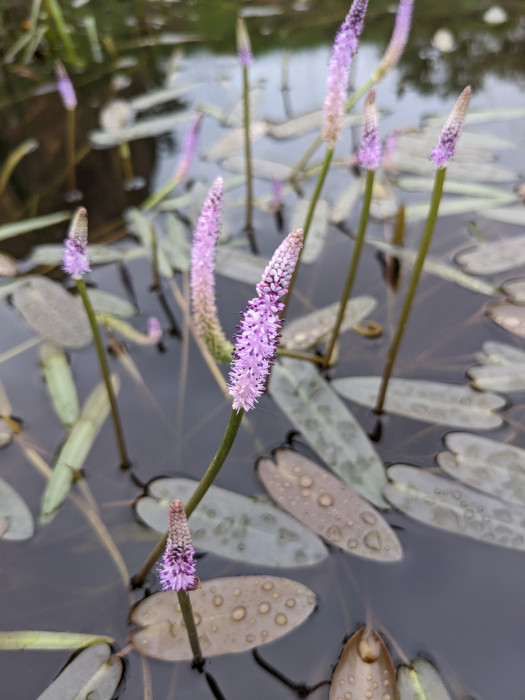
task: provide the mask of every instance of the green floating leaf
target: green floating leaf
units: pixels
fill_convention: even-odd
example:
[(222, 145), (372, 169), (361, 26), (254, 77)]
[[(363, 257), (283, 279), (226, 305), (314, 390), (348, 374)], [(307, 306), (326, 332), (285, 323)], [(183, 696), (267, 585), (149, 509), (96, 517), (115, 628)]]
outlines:
[(43, 229), (68, 220), (71, 218), (71, 214), (68, 210), (47, 215), (28, 219), (21, 221), (0, 226), (0, 240), (4, 240), (13, 237), (30, 232)]
[[(200, 587), (190, 593), (201, 649), (205, 657), (242, 652), (275, 640), (294, 629), (308, 618), (315, 608), (316, 596), (311, 590), (302, 584), (289, 579), (270, 576), (241, 576), (212, 579), (201, 583)], [(131, 633), (132, 646), (141, 654), (166, 661), (188, 660), (193, 659), (176, 592), (170, 591), (155, 594), (142, 601), (131, 613), (131, 622), (144, 628)]]
[[(525, 107), (518, 107), (516, 108), (497, 108), (485, 110), (471, 111), (467, 114), (465, 122), (468, 125), (507, 120), (517, 119), (525, 116)], [(441, 128), (444, 121), (447, 117), (447, 115), (429, 118), (426, 122), (428, 123), (435, 122), (436, 128)]]
[[(446, 178), (444, 185), (443, 192), (449, 194), (457, 194), (489, 199), (492, 198), (498, 199), (513, 196), (515, 201), (519, 198), (517, 193), (510, 193), (506, 190), (502, 188), (484, 185), (470, 182), (456, 181)], [(412, 177), (407, 176), (396, 179), (395, 184), (399, 187), (411, 191), (432, 192), (434, 188), (435, 178)]]
[(510, 503), (516, 503), (525, 506), (525, 450), (506, 444), (468, 433), (448, 433), (444, 439), (450, 452), (442, 452), (437, 455), (437, 461), (442, 470), (464, 483)]
[(372, 198), (370, 208), (370, 215), (375, 218), (381, 220), (392, 218), (396, 216), (399, 209), (399, 205), (397, 201), (396, 193), (392, 185), (384, 176), (381, 175), (374, 180)]
[(525, 352), (515, 347), (502, 343), (488, 341), (483, 344), (484, 353), (478, 353), (477, 358), (481, 365), (469, 368), (467, 372), (475, 387), (480, 390), (497, 391), (503, 393), (510, 393), (525, 390)]
[[(225, 123), (226, 126), (242, 128), (244, 124), (244, 98), (240, 98), (235, 104), (228, 115), (226, 116)], [(261, 107), (264, 96), (264, 89), (258, 85), (249, 90), (249, 98), (250, 116), (252, 120), (256, 119)]]
[(34, 533), (34, 526), (32, 514), (26, 504), (16, 491), (6, 482), (0, 478), (0, 516), (8, 520), (8, 527), (2, 537), (3, 540), (20, 541), (30, 539)]
[[(510, 182), (518, 179), (518, 173), (492, 163), (483, 162), (480, 157), (476, 158), (471, 157), (475, 154), (470, 154), (468, 159), (457, 157), (447, 167), (447, 173), (453, 180), (462, 180), (474, 182)], [(431, 177), (435, 167), (429, 159), (429, 154), (435, 143), (433, 143), (425, 154), (416, 155), (397, 149), (393, 153), (392, 164), (393, 169), (415, 173)]]
[[(252, 158), (252, 172), (254, 177), (271, 180), (275, 178), (283, 181), (289, 179), (292, 169), (291, 167), (278, 162), (263, 160), (264, 159)], [(231, 156), (223, 161), (222, 166), (226, 169), (235, 172), (244, 172), (245, 166), (245, 161), (244, 156)]]
[[(67, 496), (76, 476), (78, 475), (99, 432), (110, 411), (110, 407), (105, 384), (102, 382), (96, 386), (87, 399), (84, 405), (80, 416), (63, 445), (56, 460), (52, 474), (47, 484), (43, 495), (40, 518), (42, 523), (48, 522), (52, 518)], [(112, 379), (115, 395), (119, 392), (119, 378), (113, 374)]]
[(297, 429), (302, 433), (304, 438), (331, 470), (358, 492), (377, 506), (384, 507), (385, 503), (381, 491), (386, 482), (384, 469), (382, 461), (364, 432), (351, 413), (313, 366), (309, 362), (280, 358), (272, 370), (269, 392), (280, 408)]
[(44, 338), (62, 347), (71, 348), (81, 348), (87, 346), (92, 340), (92, 334), (85, 310), (80, 299), (72, 296), (58, 283), (44, 277), (33, 277), (22, 286), (15, 289), (13, 296), (13, 303), (30, 327)]
[[(424, 271), (473, 291), (490, 296), (496, 296), (500, 293), (497, 287), (480, 280), (432, 258), (430, 256), (426, 256), (423, 267)], [(417, 256), (417, 252), (398, 246), (390, 244), (386, 242), (373, 239), (366, 239), (367, 243), (384, 252), (390, 254), (411, 265), (413, 265)]]
[(218, 245), (216, 252), (216, 272), (233, 280), (246, 283), (251, 285), (260, 282), (263, 273), (268, 263), (267, 259), (257, 255), (253, 255), (245, 252), (237, 250), (230, 246), (222, 245)]
[[(296, 137), (318, 129), (322, 126), (323, 114), (323, 110), (318, 110), (299, 116), (279, 124), (269, 124), (268, 134), (275, 139), (288, 139)], [(361, 115), (347, 115), (345, 118), (345, 126), (354, 126), (361, 123)]]
[[(339, 301), (328, 306), (310, 313), (284, 325), (282, 336), (282, 344), (288, 349), (301, 350), (310, 349), (327, 338), (335, 323), (339, 307)], [(376, 306), (376, 301), (373, 297), (363, 296), (349, 299), (340, 330), (340, 334), (351, 329), (367, 317)]]
[(19, 287), (23, 286), (31, 277), (27, 276), (25, 277), (20, 277), (9, 282), (4, 284), (0, 285), (0, 299), (4, 299), (8, 297)]
[[(64, 249), (63, 245), (51, 244), (44, 244), (33, 247), (29, 255), (25, 260), (25, 264), (30, 268), (41, 266), (61, 266)], [(126, 251), (113, 247), (89, 244), (89, 257), (91, 265), (106, 264), (122, 261), (126, 255)]]
[(490, 208), (486, 209), (482, 212), (484, 216), (490, 219), (502, 222), (521, 226), (525, 226), (525, 207), (521, 206), (515, 207), (506, 207)]
[(496, 301), (487, 305), (485, 310), (488, 316), (497, 324), (511, 333), (521, 338), (525, 337), (525, 307), (504, 301)]
[(157, 136), (163, 133), (172, 131), (173, 127), (189, 120), (194, 116), (194, 112), (173, 112), (162, 116), (149, 118), (125, 127), (113, 129), (109, 131), (98, 130), (90, 132), (88, 136), (91, 143), (95, 148), (108, 148), (116, 146), (124, 142), (129, 142), (135, 140)]
[(346, 484), (310, 460), (289, 449), (280, 449), (274, 453), (274, 460), (262, 457), (257, 464), (259, 477), (274, 500), (302, 523), (335, 545), (352, 554), (382, 562), (397, 561), (402, 558), (401, 546), (394, 532), (380, 514), (371, 507), (369, 503), (359, 496)]
[[(258, 565), (280, 567), (306, 566), (318, 563), (327, 556), (328, 552), (320, 540), (295, 520), (272, 505), (248, 498), (212, 485), (209, 490), (189, 520), (193, 544), (200, 551), (208, 551), (235, 560)], [(138, 500), (136, 504), (136, 512), (145, 523), (160, 532), (166, 532), (168, 524), (168, 509), (172, 498), (178, 498), (185, 503), (195, 490), (198, 482), (181, 478), (160, 478), (149, 484), (148, 491), (149, 495)]]
[[(441, 201), (439, 207), (439, 213), (440, 217), (462, 214), (481, 211), (497, 205), (504, 205), (516, 200), (515, 194), (509, 193), (498, 198), (484, 199), (480, 197), (459, 197), (454, 199), (446, 198)], [(428, 202), (412, 204), (405, 207), (405, 218), (407, 222), (417, 222), (426, 220), (428, 215), (429, 207)]]
[(114, 642), (114, 638), (103, 635), (96, 635), (77, 633), (30, 630), (31, 631), (0, 631), (0, 650), (62, 650), (77, 649), (99, 643), (106, 643), (110, 644)]
[(111, 700), (121, 679), (123, 671), (122, 660), (116, 656), (112, 656), (111, 648), (106, 644), (93, 644), (79, 654), (63, 669), (59, 675), (43, 693), (38, 696), (37, 700), (80, 700), (80, 698), (93, 698), (93, 700)]
[(137, 314), (137, 310), (134, 304), (119, 296), (102, 290), (90, 288), (88, 291), (90, 300), (94, 310), (98, 313), (104, 313), (109, 314), (123, 318), (131, 318)]
[[(203, 156), (205, 159), (214, 160), (221, 160), (230, 156), (235, 152), (241, 150), (244, 146), (245, 137), (244, 132), (244, 128), (239, 128), (230, 131), (216, 142), (210, 146)], [(266, 135), (268, 127), (267, 122), (263, 121), (256, 121), (250, 123), (250, 142), (253, 143), (261, 139)]]
[(467, 251), (458, 253), (456, 260), (463, 268), (467, 272), (474, 274), (493, 274), (509, 270), (515, 267), (525, 264), (525, 236), (522, 235), (501, 241), (497, 241), (489, 243), (485, 243)]
[(155, 106), (176, 100), (183, 95), (197, 87), (197, 84), (192, 84), (188, 85), (176, 85), (164, 88), (154, 89), (142, 94), (136, 95), (129, 100), (129, 105), (134, 112), (139, 112), (148, 110)]
[[(152, 238), (154, 231), (154, 223), (139, 209), (135, 207), (130, 207), (124, 213), (124, 217), (130, 229), (140, 240), (147, 253), (149, 259), (152, 260), (153, 253)], [(157, 245), (156, 252), (156, 256), (159, 273), (168, 279), (173, 277), (173, 271), (167, 258), (161, 246)]]
[(525, 305), (525, 279), (522, 278), (506, 282), (501, 285), (501, 289), (508, 295), (515, 304)]
[(411, 666), (399, 665), (397, 673), (397, 683), (399, 695), (399, 700), (451, 700), (451, 697), (445, 687), (435, 667), (428, 661), (422, 658), (417, 658), (412, 661)]
[(384, 493), (389, 502), (410, 517), (433, 527), (458, 534), (502, 547), (525, 551), (525, 507), (507, 503), (426, 470), (402, 464), (396, 464), (387, 470), (388, 477), (392, 480), (384, 489)]
[[(506, 405), (505, 399), (494, 394), (477, 392), (467, 386), (417, 380), (391, 379), (388, 386), (387, 397), (384, 405), (385, 411), (426, 422), (457, 427), (484, 430), (496, 428), (502, 424), (502, 418), (493, 411)], [(334, 380), (331, 385), (341, 395), (361, 405), (373, 408), (376, 404), (381, 377), (350, 377)]]
[(171, 213), (167, 213), (165, 219), (166, 235), (158, 241), (167, 257), (171, 267), (182, 272), (186, 272), (190, 269), (191, 257), (191, 247), (187, 237), (185, 229), (179, 218)]
[[(301, 259), (305, 263), (311, 263), (315, 261), (321, 252), (324, 245), (328, 228), (328, 218), (329, 214), (328, 201), (320, 199), (317, 203), (311, 223)], [(293, 230), (303, 227), (306, 219), (310, 203), (309, 200), (301, 199), (297, 204), (292, 215), (290, 229)]]
[(345, 646), (335, 669), (330, 687), (329, 700), (386, 700), (397, 700), (398, 696), (394, 666), (387, 648), (378, 633), (370, 627), (361, 627), (349, 640)]
[(336, 224), (340, 223), (346, 220), (350, 215), (359, 198), (363, 191), (364, 183), (364, 178), (361, 177), (353, 180), (348, 188), (346, 188), (336, 200), (331, 208), (330, 215), (330, 222)]
[(498, 364), (503, 365), (525, 363), (525, 351), (510, 345), (504, 343), (493, 341), (487, 341), (483, 343), (483, 353), (478, 353), (477, 358), (483, 364)]
[(63, 425), (69, 429), (78, 419), (80, 411), (76, 388), (72, 373), (65, 353), (59, 347), (45, 341), (40, 348), (40, 358), (47, 388), (56, 414)]

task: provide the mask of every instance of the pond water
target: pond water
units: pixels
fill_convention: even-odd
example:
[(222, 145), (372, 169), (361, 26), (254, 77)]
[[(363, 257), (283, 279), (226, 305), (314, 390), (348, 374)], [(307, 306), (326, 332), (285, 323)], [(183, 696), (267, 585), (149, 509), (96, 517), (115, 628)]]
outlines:
[[(89, 215), (90, 239), (127, 251), (141, 247), (120, 216), (170, 179), (180, 160), (181, 144), (197, 110), (204, 112), (196, 159), (189, 179), (172, 193), (189, 196), (154, 218), (160, 237), (174, 227), (189, 234), (209, 185), (221, 174), (227, 182), (237, 174), (225, 168), (225, 157), (242, 155), (242, 138), (217, 158), (206, 155), (232, 128), (212, 115), (212, 109), (228, 115), (242, 94), (241, 74), (234, 51), (236, 13), (245, 15), (255, 52), (249, 80), (257, 93), (255, 114), (267, 127), (321, 108), (331, 41), (348, 8), (344, 2), (317, 3), (151, 2), (92, 3), (64, 9), (83, 68), (62, 56), (77, 90), (77, 185)], [(257, 650), (266, 662), (293, 681), (310, 687), (330, 679), (346, 638), (367, 622), (382, 634), (396, 665), (423, 656), (434, 663), (453, 698), (523, 699), (525, 622), (522, 592), (525, 569), (525, 553), (430, 527), (391, 507), (383, 512), (404, 548), (401, 562), (379, 563), (354, 556), (330, 544), (328, 557), (313, 566), (278, 568), (229, 559), (211, 551), (198, 556), (199, 579), (254, 574), (284, 576), (306, 585), (318, 596), (315, 611), (299, 628)], [(187, 661), (176, 663), (145, 658), (129, 647), (129, 608), (144, 597), (145, 590), (129, 591), (77, 500), (67, 499), (50, 523), (37, 524), (45, 478), (26, 457), (31, 449), (51, 466), (67, 434), (52, 410), (42, 375), (38, 343), (8, 358), (7, 353), (36, 335), (8, 299), (1, 301), (1, 381), (22, 431), (2, 452), (2, 477), (26, 502), (37, 523), (34, 537), (23, 542), (2, 541), (2, 630), (54, 630), (111, 636), (125, 660), (123, 680), (114, 697), (206, 700), (215, 697), (264, 699), (293, 697), (298, 693), (262, 667), (249, 651), (209, 658), (201, 674)], [(200, 478), (221, 441), (231, 407), (191, 337), (174, 286), (188, 299), (188, 275), (180, 272), (161, 280), (163, 294), (152, 288), (152, 265), (144, 251), (116, 264), (93, 265), (88, 285), (132, 300), (139, 312), (127, 322), (145, 334), (148, 316), (158, 317), (164, 330), (163, 348), (125, 341), (138, 375), (113, 355), (110, 368), (120, 374), (119, 404), (132, 467), (121, 471), (110, 420), (105, 421), (81, 471), (130, 574), (137, 572), (160, 535), (139, 522), (132, 507), (150, 481), (159, 476)], [(497, 189), (493, 209), (520, 184), (525, 136), (522, 51), (525, 22), (521, 0), (502, 2), (507, 21), (492, 27), (482, 19), (489, 3), (460, 1), (431, 4), (416, 0), (414, 24), (404, 57), (377, 87), (381, 138), (402, 129), (401, 139), (415, 135), (426, 115), (440, 115), (442, 124), (462, 87), (472, 84), (471, 113), (495, 110), (466, 131), (511, 142), (512, 147), (486, 147), (483, 161), (478, 140), (468, 162), (501, 166), (508, 174), (475, 180)], [(53, 24), (31, 57), (11, 50), (24, 31), (27, 10), (11, 2), (3, 11), (4, 64), (0, 92), (3, 159), (26, 138), (36, 138), (39, 148), (19, 161), (0, 198), (0, 224), (75, 208), (64, 200), (68, 173), (64, 153), (65, 115), (55, 90), (53, 59), (64, 52)], [(523, 341), (491, 321), (484, 309), (494, 298), (431, 274), (424, 274), (393, 375), (464, 386), (486, 340), (523, 348)], [(327, 380), (381, 374), (411, 268), (403, 262), (397, 289), (385, 283), (385, 262), (370, 244), (365, 247), (352, 296), (372, 296), (377, 304), (366, 317), (380, 325), (383, 333), (372, 338), (350, 331), (342, 336), (335, 365), (322, 374)], [(265, 492), (254, 466), (258, 458), (287, 442), (319, 464), (323, 461), (270, 395), (265, 395), (243, 425), (216, 484), (248, 497)], [(122, 167), (117, 148), (99, 150), (88, 147), (102, 106), (115, 97), (126, 99), (167, 86), (188, 87), (178, 96), (149, 110), (144, 118), (176, 113), (178, 119), (165, 134), (129, 142), (134, 173), (145, 186), (128, 192), (122, 186)], [(359, 218), (361, 196), (340, 224), (327, 226), (326, 238), (316, 262), (301, 266), (287, 323), (339, 299)], [(439, 215), (430, 255), (454, 268), (457, 251), (521, 234), (520, 227), (484, 215), (487, 195), (480, 194), (463, 212)], [(436, 470), (436, 454), (444, 449), (443, 436), (454, 429), (385, 412), (375, 447), (385, 465), (400, 463)], [(19, 700), (37, 698), (70, 658), (72, 651), (1, 651), (2, 696)], [(260, 255), (267, 260), (292, 226), (298, 199), (311, 196), (316, 173), (301, 181), (299, 194), (283, 183), (283, 231), (266, 205), (254, 208), (254, 228)], [(351, 79), (356, 87), (367, 81), (389, 39), (395, 10), (389, 3), (370, 0), (370, 15)], [(405, 247), (416, 250), (424, 220), (411, 205), (428, 203), (431, 192), (400, 186), (397, 177), (421, 173), (394, 165), (378, 177), (384, 195), (383, 207), (407, 205)], [(350, 159), (359, 140), (359, 123), (344, 130), (323, 192), (328, 214), (358, 175)], [(43, 272), (71, 287), (52, 263), (35, 268), (27, 259), (36, 244), (61, 242), (67, 229), (66, 219), (59, 225), (2, 241), (1, 250), (21, 259), (20, 272)], [(232, 338), (240, 311), (254, 294), (253, 285), (219, 274), (215, 291), (226, 336)], [(265, 136), (252, 144), (254, 158), (293, 167), (317, 132), (312, 130), (286, 140)], [(243, 234), (245, 185), (238, 181), (225, 195), (222, 229), (225, 249), (249, 251)], [(523, 449), (523, 392), (508, 394), (501, 427), (479, 434)], [(101, 378), (93, 345), (67, 352), (81, 404)], [(366, 238), (391, 240), (394, 216), (373, 211)], [(366, 407), (344, 400), (366, 433), (378, 433), (378, 417)], [(271, 200), (272, 178), (255, 178), (254, 195), (264, 203)], [(511, 269), (477, 278), (495, 286), (522, 273)], [(435, 33), (440, 28), (451, 31), (454, 51), (440, 51)], [(310, 693), (312, 700), (328, 698), (328, 684)], [(155, 574), (150, 572), (145, 592), (160, 590)], [(469, 177), (450, 168), (450, 180), (468, 182)], [(455, 198), (474, 196), (459, 190)], [(78, 483), (72, 491), (84, 498)]]

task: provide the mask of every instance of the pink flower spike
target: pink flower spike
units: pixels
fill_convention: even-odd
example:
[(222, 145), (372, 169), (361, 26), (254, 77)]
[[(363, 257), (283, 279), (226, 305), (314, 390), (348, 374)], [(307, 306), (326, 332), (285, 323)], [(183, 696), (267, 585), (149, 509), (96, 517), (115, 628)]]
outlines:
[(58, 59), (55, 63), (55, 67), (57, 78), (57, 88), (61, 98), (64, 108), (71, 111), (75, 109), (77, 105), (77, 100), (74, 88), (70, 79), (62, 63)]
[(391, 39), (378, 67), (375, 72), (373, 78), (378, 80), (388, 71), (397, 65), (404, 51), (408, 38), (410, 32), (414, 0), (400, 0), (396, 16), (395, 23)]
[(430, 159), (438, 168), (444, 168), (449, 160), (454, 156), (458, 140), (460, 136), (467, 113), (471, 96), (471, 89), (468, 85), (462, 92), (454, 106), (447, 120), (439, 137), (437, 145), (432, 150)]
[(215, 297), (215, 252), (219, 229), (222, 201), (224, 190), (224, 180), (219, 177), (215, 181), (202, 208), (194, 233), (191, 255), (190, 285), (191, 289), (193, 319), (198, 333), (204, 341), (213, 356), (220, 361), (229, 362), (231, 358), (232, 346), (226, 338), (219, 320)]
[(199, 580), (195, 573), (196, 569), (194, 556), (195, 551), (192, 545), (191, 536), (183, 503), (178, 499), (173, 499), (169, 508), (169, 527), (166, 547), (158, 573), (163, 591), (171, 590), (188, 592), (198, 587)]
[(63, 270), (77, 280), (82, 279), (85, 273), (90, 271), (89, 258), (87, 250), (88, 230), (87, 210), (83, 207), (79, 207), (75, 212), (71, 221), (67, 238), (64, 244), (64, 249), (62, 263)]
[(289, 234), (278, 248), (265, 270), (261, 281), (256, 288), (258, 296), (249, 302), (246, 311), (242, 314), (243, 319), (237, 327), (236, 340), (230, 374), (230, 382), (228, 390), (233, 399), (233, 410), (251, 410), (265, 390), (267, 380), (279, 341), (282, 322), (278, 315), (285, 305), (278, 299), (287, 292), (291, 277), (303, 244), (304, 234), (301, 228)]
[(242, 18), (237, 18), (237, 27), (236, 36), (238, 57), (242, 67), (246, 68), (250, 66), (253, 60), (250, 40), (246, 25)]
[(148, 317), (148, 337), (152, 345), (157, 345), (161, 341), (163, 333), (159, 320), (155, 317)]
[(362, 124), (360, 147), (358, 153), (358, 159), (361, 166), (368, 170), (374, 170), (379, 166), (381, 158), (381, 148), (378, 134), (377, 115), (375, 105), (375, 89), (371, 88), (365, 100)]
[(358, 39), (362, 31), (368, 0), (354, 0), (345, 20), (338, 31), (333, 44), (328, 73), (323, 111), (323, 123), (322, 136), (330, 148), (334, 148), (343, 124), (344, 104), (352, 59), (358, 48)]
[(200, 112), (196, 117), (185, 138), (180, 161), (174, 176), (174, 180), (179, 183), (185, 180), (188, 176), (196, 156), (199, 134), (203, 115)]

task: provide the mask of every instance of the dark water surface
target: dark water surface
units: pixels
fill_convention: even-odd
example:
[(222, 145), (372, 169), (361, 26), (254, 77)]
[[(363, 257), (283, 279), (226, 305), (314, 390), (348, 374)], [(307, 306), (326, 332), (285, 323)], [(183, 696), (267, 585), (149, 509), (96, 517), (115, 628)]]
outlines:
[[(199, 578), (260, 573), (288, 576), (309, 586), (319, 596), (317, 609), (301, 628), (260, 649), (261, 656), (291, 679), (311, 686), (330, 677), (346, 637), (367, 621), (384, 635), (396, 663), (422, 655), (435, 663), (454, 698), (524, 700), (525, 609), (523, 605), (525, 554), (430, 529), (391, 509), (385, 517), (396, 528), (405, 553), (401, 563), (375, 564), (331, 548), (329, 557), (315, 567), (264, 570), (207, 554), (199, 560)], [(230, 408), (194, 345), (190, 345), (182, 417), (179, 408), (184, 351), (177, 337), (165, 336), (166, 353), (133, 345), (129, 350), (152, 397), (123, 374), (119, 403), (133, 466), (132, 474), (120, 472), (110, 422), (105, 424), (85, 464), (85, 475), (131, 574), (138, 569), (157, 537), (136, 522), (130, 506), (142, 492), (139, 485), (161, 475), (200, 478), (222, 438)], [(446, 114), (464, 84), (473, 85), (472, 110), (523, 106), (523, 40), (525, 16), (521, 1), (503, 3), (511, 19), (501, 27), (489, 28), (480, 20), (488, 3), (416, 1), (415, 24), (402, 65), (377, 87), (381, 136), (396, 128), (417, 127), (424, 113)], [(127, 646), (129, 604), (141, 597), (124, 591), (113, 564), (83, 516), (68, 499), (55, 519), (26, 543), (1, 543), (2, 630), (42, 629), (100, 633), (115, 637), (119, 650)], [(76, 11), (96, 15), (101, 35), (112, 29), (116, 47), (146, 32), (181, 31), (204, 35), (205, 40), (185, 46), (177, 64), (180, 84), (196, 84), (182, 99), (188, 109), (209, 102), (226, 109), (241, 95), (240, 73), (233, 53), (236, 3), (119, 3), (93, 2)], [(251, 17), (252, 4), (243, 4), (256, 53), (250, 79), (265, 86), (260, 116), (278, 122), (287, 119), (287, 98), (295, 116), (319, 107), (323, 99), (329, 47), (336, 23), (342, 20), (348, 5), (334, 1), (319, 8), (313, 3), (282, 3), (283, 15)], [(11, 64), (3, 67), (1, 156), (30, 134), (40, 140), (39, 158), (23, 164), (0, 202), (1, 222), (64, 208), (62, 184), (45, 191), (48, 180), (60, 176), (64, 116), (55, 92), (45, 93), (53, 80), (47, 49), (26, 69), (34, 72), (33, 83)], [(428, 275), (423, 278), (394, 374), (464, 385), (466, 370), (487, 339), (523, 346), (482, 314), (487, 298)], [(165, 182), (176, 167), (187, 122), (167, 136), (131, 143), (134, 170), (147, 180), (147, 189), (127, 194), (121, 190), (112, 151), (91, 152), (78, 166), (78, 180), (94, 231)], [(370, 294), (379, 300), (372, 316), (386, 331), (374, 340), (353, 333), (343, 336), (337, 365), (327, 373), (330, 378), (381, 373), (400, 299), (386, 289), (375, 250), (366, 247), (353, 294)], [(23, 419), (24, 436), (50, 464), (65, 434), (50, 409), (35, 347), (1, 365), (1, 378), (16, 415)], [(99, 108), (116, 90), (111, 71), (130, 76), (130, 85), (119, 94), (126, 97), (161, 85), (172, 48), (119, 49), (119, 57), (138, 56), (138, 67), (114, 71), (115, 58), (72, 74), (79, 93), (79, 142), (95, 126)], [(254, 434), (242, 429), (216, 484), (249, 496), (264, 491), (253, 468), (256, 459), (284, 442), (293, 427), (267, 395), (249, 415)], [(337, 300), (349, 257), (347, 236), (332, 226), (320, 260), (300, 272), (297, 286), (302, 303), (295, 299), (288, 318)], [(259, 666), (249, 652), (209, 659), (206, 665), (227, 700), (292, 698), (296, 694)], [(70, 652), (0, 652), (1, 698), (27, 700), (37, 697), (68, 660)], [(386, 463), (405, 462), (431, 468), (447, 429), (386, 415), (377, 449)], [(213, 697), (204, 677), (184, 662), (177, 664), (148, 660), (154, 699), (207, 700)], [(466, 222), (475, 220), (488, 240), (514, 235), (519, 229), (472, 214), (439, 218), (431, 253), (450, 263), (454, 251), (473, 244)], [(388, 3), (370, 0), (370, 31), (365, 30), (354, 76), (356, 86), (366, 80), (386, 45), (392, 21)], [(2, 450), (2, 476), (23, 496), (36, 518), (45, 481), (26, 461), (18, 444)], [(151, 265), (144, 258), (126, 264), (141, 311), (132, 324), (144, 331), (147, 316), (158, 315), (165, 329), (170, 325), (151, 286)], [(229, 336), (254, 288), (218, 277), (217, 294), (222, 322)], [(483, 125), (479, 128), (515, 141), (516, 150), (497, 152), (500, 163), (522, 174), (525, 119)], [(253, 145), (254, 156), (293, 165), (313, 137), (309, 135), (289, 141), (260, 140)], [(71, 365), (82, 401), (100, 378), (93, 347), (70, 352)], [(13, 307), (0, 304), (0, 354), (34, 335)], [(513, 423), (485, 434), (524, 447), (522, 394), (514, 394), (507, 415)], [(118, 696), (127, 700), (144, 698), (141, 659), (131, 650)], [(242, 243), (243, 187), (226, 194), (223, 229)], [(269, 257), (282, 238), (271, 216), (256, 209), (255, 224), (261, 254)], [(88, 279), (99, 288), (126, 296), (117, 266), (96, 266)], [(453, 30), (458, 50), (444, 56), (431, 47), (432, 36), (440, 26)], [(353, 177), (348, 169), (330, 172), (323, 194), (332, 202)], [(192, 179), (209, 183), (223, 171), (219, 163), (199, 158), (192, 169)], [(206, 115), (199, 144), (201, 155), (227, 130)], [(47, 233), (6, 241), (2, 249), (22, 256)], [(14, 4), (5, 10), (7, 47), (25, 13)], [(359, 132), (344, 131), (337, 153), (348, 157)], [(289, 93), (283, 98), (281, 79), (283, 49), (289, 50)], [(368, 410), (352, 404), (351, 409), (366, 431), (376, 422)], [(372, 220), (367, 236), (390, 235), (390, 224)], [(288, 232), (295, 195), (285, 196), (285, 228)], [(415, 243), (423, 225), (407, 225), (407, 246)], [(255, 195), (269, 193), (271, 181), (256, 180)], [(399, 201), (425, 201), (426, 195), (401, 192)], [(309, 695), (314, 700), (328, 698), (327, 685)], [(166, 288), (168, 298), (180, 325), (183, 316)], [(356, 206), (347, 224), (355, 230), (360, 207)], [(65, 224), (48, 234), (57, 241), (64, 236)], [(29, 205), (32, 193), (42, 190), (43, 196)], [(42, 95), (28, 99), (36, 83)], [(159, 587), (152, 575), (148, 582), (154, 591)], [(401, 289), (409, 276), (404, 269)]]

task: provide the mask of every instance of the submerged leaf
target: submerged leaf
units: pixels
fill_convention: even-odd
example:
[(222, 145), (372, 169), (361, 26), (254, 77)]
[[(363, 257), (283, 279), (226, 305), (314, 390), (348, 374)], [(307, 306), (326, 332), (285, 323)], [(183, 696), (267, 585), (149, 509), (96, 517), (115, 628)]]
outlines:
[(86, 346), (92, 341), (92, 334), (86, 314), (80, 299), (72, 296), (58, 283), (44, 277), (33, 277), (23, 285), (17, 288), (13, 295), (13, 302), (15, 306), (31, 328), (44, 338), (53, 342), (62, 347), (71, 348), (81, 348)]
[(445, 443), (451, 452), (442, 452), (437, 455), (437, 462), (444, 471), (458, 480), (484, 492), (508, 502), (525, 505), (525, 450), (503, 443), (467, 433), (450, 433), (445, 436)]
[(8, 527), (1, 538), (5, 540), (20, 541), (30, 539), (34, 533), (33, 517), (28, 507), (25, 502), (15, 490), (6, 482), (0, 478), (0, 517), (5, 518), (8, 522)]
[[(287, 349), (302, 350), (311, 348), (327, 338), (335, 323), (339, 307), (339, 301), (335, 303), (312, 312), (284, 325), (282, 335), (282, 343)], [(340, 329), (341, 334), (359, 324), (376, 307), (376, 300), (368, 295), (352, 298), (348, 302)]]
[(474, 274), (493, 274), (509, 270), (515, 267), (525, 264), (525, 236), (521, 235), (505, 240), (482, 244), (457, 255), (456, 260), (463, 268), (467, 272)]
[(428, 660), (421, 658), (417, 658), (412, 661), (411, 666), (399, 665), (397, 673), (397, 681), (399, 696), (399, 700), (451, 700), (451, 698), (434, 666)]
[(330, 469), (362, 495), (376, 505), (384, 507), (385, 503), (380, 490), (386, 482), (383, 463), (366, 435), (351, 413), (313, 366), (308, 362), (282, 358), (275, 365), (272, 372), (270, 384), (270, 393), (283, 412), (302, 434), (304, 438)]
[(106, 643), (110, 644), (114, 642), (113, 638), (108, 636), (77, 633), (31, 630), (27, 631), (0, 631), (0, 650), (61, 650), (76, 649), (98, 643)]
[(394, 666), (387, 648), (379, 635), (371, 627), (362, 627), (349, 639), (344, 648), (334, 672), (330, 688), (329, 700), (346, 700), (350, 699), (361, 700), (398, 700)]
[(71, 370), (65, 353), (55, 345), (46, 342), (40, 346), (40, 358), (47, 388), (56, 414), (61, 422), (65, 427), (70, 428), (78, 419), (80, 410), (76, 388)]
[(274, 453), (274, 460), (262, 457), (257, 464), (258, 474), (269, 493), (282, 507), (307, 526), (333, 544), (353, 554), (367, 558), (385, 562), (396, 561), (402, 558), (401, 546), (394, 532), (378, 512), (346, 484), (310, 460), (289, 449), (280, 449)]
[[(270, 504), (263, 503), (212, 485), (189, 520), (193, 544), (198, 551), (209, 551), (220, 556), (257, 565), (280, 567), (306, 566), (317, 563), (326, 557), (328, 552), (320, 540), (295, 520)], [(150, 483), (148, 489), (149, 495), (138, 500), (135, 511), (146, 524), (160, 532), (167, 530), (169, 504), (174, 497), (186, 502), (193, 493), (198, 482), (182, 478), (160, 478)]]
[[(426, 422), (483, 430), (497, 427), (502, 424), (502, 418), (493, 411), (502, 407), (507, 403), (504, 398), (494, 394), (477, 392), (467, 386), (417, 380), (390, 379), (385, 404), (385, 411)], [(381, 377), (349, 377), (333, 380), (332, 385), (335, 390), (345, 397), (361, 405), (373, 408), (376, 404)]]
[(525, 551), (525, 507), (509, 504), (429, 471), (402, 464), (396, 464), (387, 470), (388, 477), (392, 480), (384, 489), (384, 493), (389, 502), (407, 515), (430, 526), (503, 547)]
[(82, 698), (91, 698), (98, 700), (111, 700), (122, 676), (123, 670), (122, 660), (117, 656), (112, 656), (111, 648), (106, 644), (93, 644), (80, 653), (63, 669), (59, 675), (43, 693), (38, 696), (37, 700), (74, 700)]
[[(239, 653), (275, 640), (297, 627), (313, 612), (316, 602), (316, 595), (303, 584), (284, 578), (269, 576), (242, 576), (212, 579), (201, 583), (200, 587), (190, 594), (202, 653), (206, 657), (229, 653)], [(176, 593), (171, 590), (152, 595), (140, 603), (131, 614), (132, 623), (145, 627), (132, 633), (131, 641), (137, 651), (147, 656), (168, 661), (188, 660), (193, 658)]]

